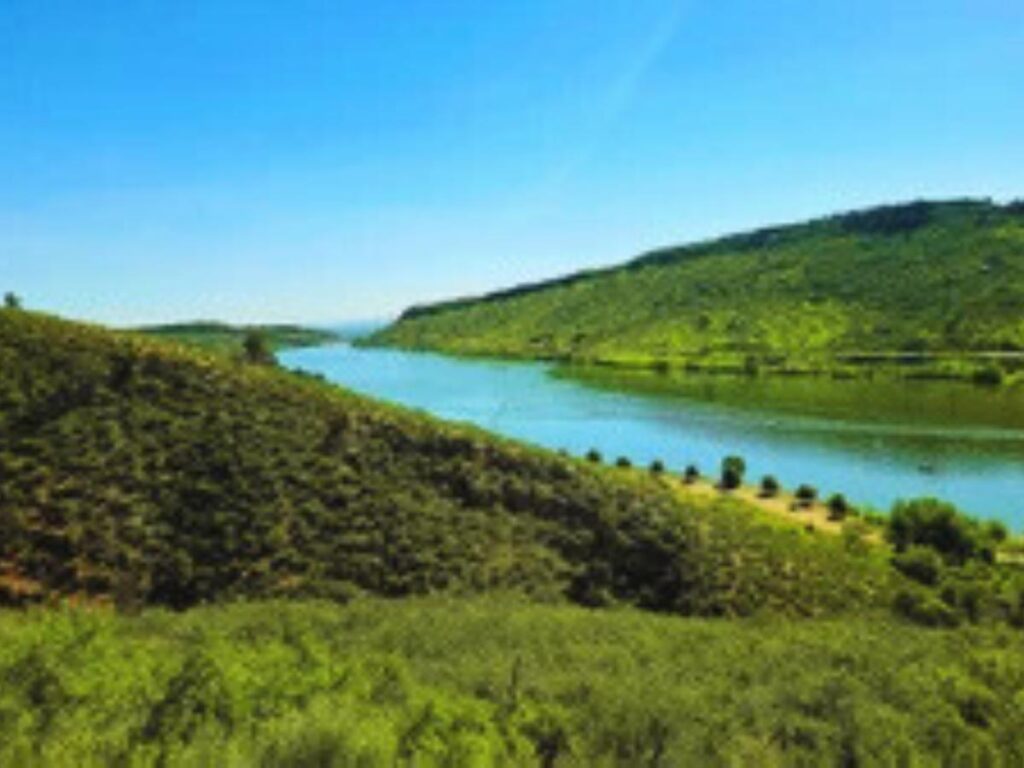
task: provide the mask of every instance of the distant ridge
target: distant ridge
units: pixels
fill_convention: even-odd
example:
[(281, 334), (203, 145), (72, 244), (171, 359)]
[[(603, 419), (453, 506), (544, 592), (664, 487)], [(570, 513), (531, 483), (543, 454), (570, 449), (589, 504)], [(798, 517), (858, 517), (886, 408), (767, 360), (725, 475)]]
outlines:
[(769, 368), (821, 368), (833, 364), (837, 354), (1024, 351), (1024, 201), (1000, 205), (987, 200), (959, 199), (880, 206), (819, 218), (804, 223), (769, 227), (692, 244), (654, 250), (619, 266), (584, 271), (486, 294), (407, 309), (395, 324), (371, 337), (368, 342), (463, 353), (570, 359), (595, 362), (702, 366), (755, 364)]

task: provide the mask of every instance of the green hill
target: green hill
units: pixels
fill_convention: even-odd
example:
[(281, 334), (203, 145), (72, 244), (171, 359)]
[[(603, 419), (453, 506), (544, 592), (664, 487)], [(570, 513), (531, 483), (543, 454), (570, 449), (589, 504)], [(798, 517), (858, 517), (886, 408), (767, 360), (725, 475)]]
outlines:
[(446, 590), (462, 593), (514, 588), (539, 597), (599, 605), (618, 602), (685, 614), (746, 614), (763, 608), (808, 615), (888, 602), (894, 574), (882, 556), (847, 554), (838, 540), (771, 523), (738, 504), (686, 505), (656, 478), (565, 458), (354, 396), (317, 380), (145, 338), (18, 311), (0, 311), (0, 600), (10, 603), (67, 595), (115, 600), (120, 605), (158, 604), (179, 607), (238, 597), (315, 596), (346, 598), (359, 593), (397, 596)]
[(396, 323), (371, 337), (367, 342), (468, 354), (487, 354), (614, 364), (746, 371), (761, 370), (811, 371), (853, 369), (862, 364), (910, 364), (917, 374), (1001, 376), (1000, 366), (1015, 372), (1024, 343), (1024, 205), (967, 200), (886, 206), (649, 253), (619, 267), (591, 271), (473, 298), (411, 308)]
[(148, 335), (210, 350), (239, 355), (243, 352), (246, 338), (253, 333), (262, 336), (269, 348), (275, 350), (286, 348), (316, 346), (337, 342), (340, 336), (330, 331), (287, 324), (253, 325), (238, 326), (214, 321), (198, 321), (194, 322), (139, 327), (135, 330)]
[(646, 471), (603, 466), (531, 448), (351, 394), (306, 376), (154, 339), (10, 309), (0, 311), (0, 605), (0, 764), (32, 766), (354, 765), (505, 766), (1012, 764), (1024, 755), (1020, 626), (1024, 625), (1024, 573), (1011, 562), (993, 562), (996, 530), (968, 522), (940, 503), (897, 506), (888, 529), (896, 552), (858, 536), (833, 536), (778, 521), (723, 494), (717, 500), (688, 502), (673, 479)]

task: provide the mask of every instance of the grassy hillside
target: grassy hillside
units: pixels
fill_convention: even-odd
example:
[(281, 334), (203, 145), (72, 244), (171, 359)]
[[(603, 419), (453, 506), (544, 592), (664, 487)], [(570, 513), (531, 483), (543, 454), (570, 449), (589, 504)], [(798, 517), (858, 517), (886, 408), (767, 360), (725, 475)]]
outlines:
[(587, 605), (624, 604), (688, 614), (731, 615), (770, 609), (804, 615), (889, 603), (895, 575), (882, 554), (848, 554), (840, 540), (770, 523), (735, 502), (687, 505), (658, 479), (568, 459), (357, 397), (315, 380), (151, 340), (18, 311), (0, 311), (0, 600), (13, 603), (64, 595), (109, 599), (121, 605), (158, 604), (179, 607), (238, 597), (297, 596), (347, 597), (362, 592), (393, 597), (444, 590), (463, 593), (514, 588), (547, 600), (569, 599)]
[[(732, 370), (854, 370), (863, 365), (908, 365), (907, 370), (942, 375), (978, 375), (989, 380), (1016, 371), (1020, 362), (1007, 353), (1024, 352), (1024, 203), (1001, 206), (979, 200), (882, 207), (650, 253), (620, 267), (583, 273), (478, 298), (411, 308), (397, 323), (371, 337), (368, 342), (462, 353), (552, 358), (604, 363)], [(964, 359), (979, 353), (998, 353), (991, 357)]]
[(243, 353), (245, 338), (253, 332), (261, 335), (271, 350), (298, 347), (318, 346), (338, 341), (338, 335), (328, 330), (307, 328), (294, 325), (266, 325), (238, 326), (212, 321), (197, 322), (139, 327), (138, 331), (148, 335), (210, 350), (237, 355)]
[(793, 622), (684, 620), (626, 611), (593, 611), (493, 599), (368, 601), (346, 607), (281, 602), (198, 609), (180, 615), (149, 611), (133, 619), (95, 612), (0, 613), (0, 764), (15, 766), (365, 766), (530, 766), (587, 767), (683, 766), (1020, 765), (1024, 758), (1024, 637), (1010, 629), (926, 630), (895, 622), (852, 619)]

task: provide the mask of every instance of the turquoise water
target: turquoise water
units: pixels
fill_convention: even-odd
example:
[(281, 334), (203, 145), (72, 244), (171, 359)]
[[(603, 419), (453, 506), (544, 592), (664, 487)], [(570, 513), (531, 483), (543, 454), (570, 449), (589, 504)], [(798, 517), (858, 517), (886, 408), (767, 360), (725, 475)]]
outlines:
[(771, 472), (787, 487), (810, 482), (824, 495), (842, 491), (853, 501), (886, 511), (895, 499), (929, 495), (944, 498), (974, 514), (1001, 519), (1017, 530), (1024, 530), (1024, 397), (952, 382), (855, 382), (826, 379), (742, 378), (698, 376), (674, 377), (593, 370), (562, 369), (548, 364), (458, 359), (433, 354), (336, 346), (287, 351), (281, 355), (283, 364), (322, 374), (330, 380), (360, 392), (544, 446), (580, 454), (597, 447), (608, 461), (622, 455), (641, 465), (658, 457), (674, 470), (693, 462), (706, 472), (714, 472), (725, 454), (745, 456), (751, 480)]

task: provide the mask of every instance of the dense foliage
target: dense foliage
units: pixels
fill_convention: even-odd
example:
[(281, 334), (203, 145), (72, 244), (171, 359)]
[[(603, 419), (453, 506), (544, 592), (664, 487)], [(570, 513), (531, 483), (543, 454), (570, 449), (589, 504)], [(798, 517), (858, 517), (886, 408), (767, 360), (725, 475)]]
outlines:
[(889, 602), (894, 572), (883, 555), (848, 555), (841, 541), (764, 520), (736, 502), (690, 503), (673, 494), (667, 478), (561, 457), (357, 397), (309, 378), (162, 343), (134, 334), (119, 334), (20, 311), (0, 310), (0, 600), (15, 603), (62, 595), (102, 596), (123, 605), (158, 604), (180, 607), (240, 596), (323, 596), (343, 599), (360, 592), (398, 596), (443, 590), (469, 592), (511, 587), (545, 599), (569, 599), (589, 605), (624, 603), (685, 614), (732, 615), (770, 609), (805, 615)]
[(967, 353), (1024, 351), (1024, 217), (1018, 208), (974, 200), (889, 206), (652, 253), (622, 266), (514, 289), (483, 297), (411, 309), (398, 323), (374, 335), (369, 342), (474, 354), (495, 354), (641, 366), (699, 368), (740, 372), (841, 370), (848, 374), (882, 365), (901, 366), (908, 375), (950, 375), (997, 383), (1018, 370), (1020, 358), (1008, 355), (972, 359)]
[(630, 611), (596, 611), (532, 605), (495, 597), (488, 600), (360, 601), (347, 607), (283, 602), (198, 609), (178, 615), (149, 611), (135, 618), (77, 611), (0, 614), (0, 764), (15, 766), (199, 765), (236, 766), (573, 766), (1018, 765), (1024, 761), (1024, 637), (1004, 627), (930, 631), (884, 620), (718, 621), (656, 617)]

